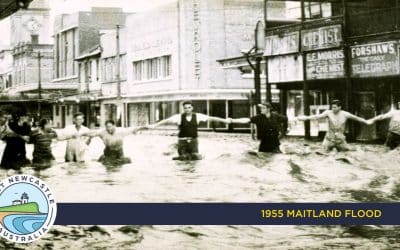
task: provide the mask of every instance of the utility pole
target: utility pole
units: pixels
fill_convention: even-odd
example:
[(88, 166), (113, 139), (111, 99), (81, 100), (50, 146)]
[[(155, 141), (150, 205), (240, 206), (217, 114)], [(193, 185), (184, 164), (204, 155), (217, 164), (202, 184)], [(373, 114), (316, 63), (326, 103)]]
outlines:
[[(266, 92), (266, 100), (267, 102), (272, 103), (271, 85), (269, 82), (269, 78), (268, 61), (268, 57), (266, 56), (264, 57), (265, 61), (265, 74)], [(264, 0), (264, 23), (265, 35), (266, 33), (268, 18), (268, 0)]]
[(117, 98), (120, 99), (121, 99), (121, 86), (120, 69), (120, 25), (116, 25), (116, 66), (117, 76), (116, 74), (117, 80)]
[(256, 26), (255, 33), (255, 66), (254, 73), (255, 95), (255, 99), (256, 105), (261, 103), (261, 78), (260, 80), (261, 67), (262, 55), (259, 55), (259, 53), (262, 53), (264, 49), (265, 45), (265, 32), (263, 24), (263, 22), (259, 21)]
[(117, 87), (117, 104), (116, 102), (117, 108), (117, 116), (119, 115), (119, 117), (117, 117), (117, 124), (119, 126), (124, 126), (124, 117), (125, 113), (124, 106), (121, 101), (121, 85), (120, 66), (120, 25), (116, 25), (116, 67), (117, 75), (116, 73)]
[(38, 55), (38, 101), (37, 106), (38, 110), (37, 112), (39, 120), (41, 117), (41, 105), (42, 93), (41, 76), (41, 54), (39, 50)]
[[(309, 92), (309, 84), (307, 80), (306, 69), (306, 56), (305, 52), (301, 49), (302, 60), (303, 64), (303, 99), (304, 115), (309, 116), (310, 114)], [(308, 120), (304, 122), (304, 125), (305, 139), (309, 139), (311, 138), (310, 129), (310, 120), (309, 122)], [(305, 7), (304, 0), (301, 0), (301, 24), (302, 30), (304, 29), (305, 15)], [(300, 41), (302, 41), (302, 35), (299, 36), (301, 37)], [(300, 48), (302, 48), (302, 47), (300, 44)], [(302, 34), (302, 32), (299, 33)]]

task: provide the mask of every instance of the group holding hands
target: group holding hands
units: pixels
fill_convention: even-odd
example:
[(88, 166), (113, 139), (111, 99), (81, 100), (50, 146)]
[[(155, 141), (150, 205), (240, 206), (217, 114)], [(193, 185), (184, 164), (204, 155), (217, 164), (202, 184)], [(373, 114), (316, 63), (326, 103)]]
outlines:
[[(67, 140), (65, 156), (65, 162), (85, 162), (88, 147), (92, 137), (99, 137), (105, 145), (103, 156), (98, 160), (105, 164), (118, 165), (127, 163), (131, 160), (123, 155), (123, 140), (125, 136), (146, 129), (152, 129), (165, 124), (174, 124), (178, 126), (178, 157), (174, 157), (175, 160), (198, 160), (202, 158), (198, 149), (198, 123), (210, 121), (231, 124), (243, 124), (252, 123), (256, 125), (257, 131), (257, 137), (260, 141), (259, 152), (279, 152), (280, 138), (287, 133), (288, 121), (287, 117), (272, 111), (272, 106), (268, 103), (259, 104), (260, 113), (250, 118), (224, 119), (193, 112), (193, 107), (191, 101), (184, 101), (183, 106), (183, 113), (174, 115), (169, 118), (147, 126), (123, 128), (116, 127), (114, 121), (110, 120), (106, 121), (104, 129), (91, 130), (84, 126), (84, 116), (81, 112), (74, 115), (74, 124), (58, 131), (52, 130), (50, 119), (40, 119), (37, 129), (32, 130), (27, 120), (27, 116), (23, 114), (14, 114), (10, 120), (5, 113), (0, 112), (0, 137), (6, 144), (2, 160), (0, 165), (4, 168), (17, 168), (30, 162), (26, 157), (25, 143), (32, 143), (34, 147), (32, 163), (41, 168), (50, 167), (54, 159), (51, 148), (52, 139)], [(296, 117), (294, 121), (301, 121), (323, 119), (327, 119), (329, 127), (322, 144), (324, 149), (329, 151), (335, 148), (339, 151), (351, 150), (345, 139), (345, 129), (347, 120), (354, 120), (369, 125), (381, 120), (390, 119), (388, 136), (385, 144), (392, 150), (400, 144), (400, 110), (394, 110), (367, 120), (342, 110), (340, 101), (334, 100), (331, 104), (331, 109), (317, 115)]]

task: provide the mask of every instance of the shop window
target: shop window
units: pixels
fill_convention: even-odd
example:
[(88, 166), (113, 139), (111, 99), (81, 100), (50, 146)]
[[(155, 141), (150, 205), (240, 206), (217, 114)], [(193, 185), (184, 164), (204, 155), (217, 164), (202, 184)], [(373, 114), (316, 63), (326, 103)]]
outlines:
[(146, 125), (150, 123), (150, 103), (132, 103), (128, 104), (128, 122), (129, 126), (142, 126)]
[[(213, 116), (221, 118), (226, 118), (226, 101), (224, 100), (219, 100), (215, 101), (210, 101), (210, 116)], [(226, 124), (225, 123), (215, 122), (210, 122), (210, 127), (214, 129), (219, 128), (226, 128)]]
[[(236, 101), (229, 101), (229, 117), (236, 118), (245, 118), (250, 117), (250, 106), (249, 101), (245, 100), (238, 100)], [(250, 127), (249, 124), (234, 124), (234, 128), (248, 128)]]
[[(197, 113), (208, 114), (207, 111), (207, 101), (192, 101), (193, 109), (193, 111)], [(199, 128), (206, 128), (208, 127), (207, 123), (200, 123)]]

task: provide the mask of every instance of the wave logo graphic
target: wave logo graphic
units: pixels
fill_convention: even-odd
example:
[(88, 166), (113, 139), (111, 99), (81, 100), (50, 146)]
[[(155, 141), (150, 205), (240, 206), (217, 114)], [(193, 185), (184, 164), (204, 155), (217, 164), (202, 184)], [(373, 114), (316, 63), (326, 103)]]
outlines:
[(36, 177), (28, 175), (16, 175), (5, 178), (0, 184), (0, 236), (10, 241), (21, 243), (29, 243), (38, 239), (47, 233), (55, 221), (57, 209), (56, 203), (52, 192), (47, 184), (40, 179)]

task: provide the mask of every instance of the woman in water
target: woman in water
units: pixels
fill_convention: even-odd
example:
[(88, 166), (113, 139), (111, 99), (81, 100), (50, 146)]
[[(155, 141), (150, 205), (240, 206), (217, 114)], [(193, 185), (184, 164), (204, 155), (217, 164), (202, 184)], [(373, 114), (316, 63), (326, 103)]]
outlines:
[(8, 128), (11, 132), (1, 138), (6, 142), (6, 146), (4, 150), (3, 155), (0, 166), (7, 169), (19, 169), (23, 166), (29, 164), (30, 162), (26, 157), (26, 151), (25, 144), (29, 139), (28, 135), (29, 135), (31, 131), (31, 127), (28, 121), (28, 117), (24, 111), (19, 111), (12, 114), (12, 119), (8, 123)]
[(28, 141), (34, 145), (32, 165), (37, 168), (47, 168), (51, 166), (55, 159), (52, 153), (51, 148), (52, 140), (55, 139), (62, 140), (69, 139), (75, 136), (75, 135), (70, 136), (61, 138), (51, 127), (50, 120), (46, 119), (41, 119), (38, 125), (38, 129), (32, 131), (30, 135), (30, 141)]

